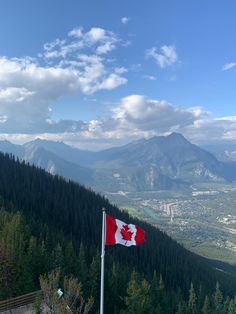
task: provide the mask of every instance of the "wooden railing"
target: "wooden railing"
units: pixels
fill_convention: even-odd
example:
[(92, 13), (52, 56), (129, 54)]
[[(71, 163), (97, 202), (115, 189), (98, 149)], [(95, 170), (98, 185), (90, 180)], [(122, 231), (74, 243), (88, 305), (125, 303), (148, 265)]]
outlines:
[(6, 311), (9, 310), (22, 306), (34, 303), (37, 296), (42, 294), (41, 290), (37, 291), (30, 293), (17, 297), (1, 301), (0, 302), (0, 312)]

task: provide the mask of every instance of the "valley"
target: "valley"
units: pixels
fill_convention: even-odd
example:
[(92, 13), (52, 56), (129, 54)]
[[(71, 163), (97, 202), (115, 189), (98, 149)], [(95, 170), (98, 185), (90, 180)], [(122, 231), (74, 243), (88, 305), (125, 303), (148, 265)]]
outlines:
[[(221, 161), (209, 152), (187, 141), (181, 134), (173, 133), (168, 136), (153, 137), (149, 139), (141, 139), (120, 147), (116, 147), (97, 152), (83, 151), (60, 142), (46, 141), (38, 139), (20, 146), (6, 141), (0, 141), (0, 151), (15, 155), (20, 159), (44, 169), (53, 175), (57, 174), (68, 179), (79, 183), (105, 196), (114, 204), (121, 208), (126, 210), (132, 215), (148, 222), (165, 232), (187, 248), (199, 254), (209, 258), (235, 264), (236, 258), (236, 164), (233, 160), (229, 162)], [(233, 145), (230, 151), (234, 151)]]
[(167, 191), (131, 192), (120, 191), (117, 193), (105, 193), (106, 197), (113, 203), (128, 211), (132, 215), (143, 219), (156, 226), (165, 232), (187, 248), (199, 254), (209, 258), (219, 260), (233, 264), (235, 264), (236, 258), (236, 184), (211, 183), (211, 184), (202, 183), (181, 191)]

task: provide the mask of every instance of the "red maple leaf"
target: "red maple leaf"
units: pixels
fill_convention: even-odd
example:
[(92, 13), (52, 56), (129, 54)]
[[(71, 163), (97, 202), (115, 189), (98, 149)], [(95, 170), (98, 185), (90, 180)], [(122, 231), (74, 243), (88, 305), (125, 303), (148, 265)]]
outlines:
[(120, 232), (122, 236), (123, 240), (128, 241), (130, 241), (132, 238), (133, 232), (131, 232), (128, 225), (126, 224), (127, 225), (123, 225), (122, 230), (121, 228)]

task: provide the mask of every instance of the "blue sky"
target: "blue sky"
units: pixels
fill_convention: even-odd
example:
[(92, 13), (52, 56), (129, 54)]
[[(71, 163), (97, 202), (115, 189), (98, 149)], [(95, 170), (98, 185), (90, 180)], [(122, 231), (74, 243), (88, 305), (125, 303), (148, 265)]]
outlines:
[(236, 67), (236, 44), (234, 38), (236, 5), (235, 1), (205, 0), (194, 1), (184, 0), (150, 0), (146, 2), (130, 0), (111, 1), (107, 0), (65, 1), (45, 0), (37, 1), (23, 0), (19, 1), (3, 0), (0, 5), (0, 138), (19, 143), (39, 137), (52, 140), (61, 140), (81, 148), (98, 149), (122, 144), (138, 138), (167, 134), (172, 131), (181, 132), (191, 141), (198, 144), (209, 142), (232, 141), (236, 139), (235, 89)]

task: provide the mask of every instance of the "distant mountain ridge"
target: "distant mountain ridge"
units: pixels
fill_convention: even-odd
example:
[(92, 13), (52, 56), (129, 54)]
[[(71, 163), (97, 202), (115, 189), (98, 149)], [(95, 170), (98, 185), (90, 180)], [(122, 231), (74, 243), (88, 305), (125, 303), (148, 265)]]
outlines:
[(120, 147), (111, 148), (97, 152), (85, 151), (74, 148), (61, 142), (55, 142), (36, 139), (21, 146), (12, 144), (6, 141), (0, 142), (0, 151), (11, 153), (24, 160), (30, 163), (45, 169), (52, 174), (58, 174), (70, 179), (91, 187), (98, 191), (138, 191), (165, 190), (181, 188), (188, 186), (192, 183), (201, 181), (229, 181), (236, 180), (236, 163), (227, 163), (219, 161), (214, 155), (189, 142), (181, 134), (173, 133), (168, 136), (156, 136), (149, 139), (141, 139)]
[(206, 145), (202, 148), (210, 152), (215, 155), (218, 160), (226, 162), (236, 162), (236, 144), (234, 143), (226, 143), (224, 144), (220, 143), (218, 144)]

